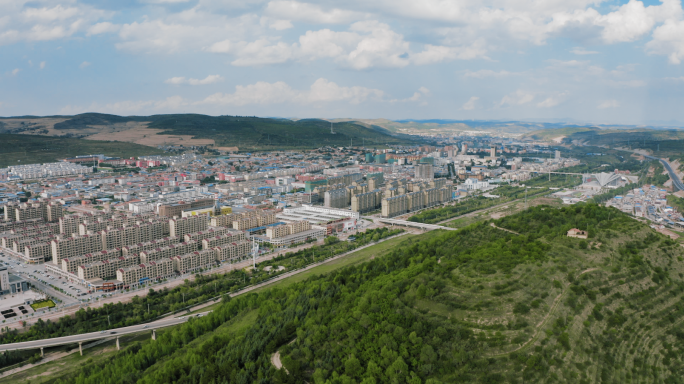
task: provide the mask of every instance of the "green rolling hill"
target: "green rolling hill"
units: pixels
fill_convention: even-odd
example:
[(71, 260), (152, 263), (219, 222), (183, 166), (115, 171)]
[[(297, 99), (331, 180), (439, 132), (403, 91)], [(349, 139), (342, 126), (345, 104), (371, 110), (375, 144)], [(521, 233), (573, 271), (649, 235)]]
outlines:
[(109, 156), (126, 158), (134, 156), (162, 154), (164, 151), (151, 147), (130, 143), (87, 140), (73, 138), (18, 134), (0, 134), (0, 167), (6, 167), (10, 165), (39, 163), (54, 162), (67, 157), (92, 154), (103, 154)]
[(71, 136), (81, 138), (102, 138), (103, 132), (114, 140), (128, 141), (133, 140), (125, 131), (151, 128), (158, 131), (150, 131), (150, 135), (190, 135), (195, 139), (213, 139), (216, 147), (239, 147), (241, 151), (290, 149), (307, 149), (325, 146), (350, 146), (383, 147), (387, 145), (410, 145), (424, 142), (422, 138), (392, 132), (378, 126), (370, 126), (350, 121), (334, 123), (332, 133), (329, 121), (314, 119), (295, 120), (241, 116), (211, 116), (195, 114), (184, 114), (141, 116), (119, 116), (95, 113), (88, 113), (74, 116), (54, 116), (42, 117), (28, 116), (0, 119), (0, 133), (42, 134), (52, 136)]
[[(387, 253), (362, 264), (352, 265), (288, 285), (242, 296), (226, 301), (207, 316), (158, 334), (157, 340), (132, 343), (108, 358), (83, 362), (81, 366), (62, 375), (58, 371), (36, 378), (37, 382), (64, 383), (355, 383), (681, 383), (684, 370), (684, 248), (617, 210), (587, 204), (561, 208), (540, 206), (495, 221), (478, 223), (453, 232), (435, 231), (403, 241)], [(589, 229), (589, 239), (567, 238), (566, 233), (571, 228)]]

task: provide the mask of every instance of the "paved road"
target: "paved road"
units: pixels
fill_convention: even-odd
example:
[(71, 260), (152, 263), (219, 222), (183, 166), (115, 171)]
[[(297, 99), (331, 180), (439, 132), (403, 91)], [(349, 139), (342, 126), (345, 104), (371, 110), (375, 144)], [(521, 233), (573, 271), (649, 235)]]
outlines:
[(0, 352), (11, 350), (37, 349), (42, 348), (89, 341), (148, 331), (155, 329), (162, 328), (179, 324), (186, 322), (191, 316), (185, 316), (177, 318), (164, 319), (149, 323), (107, 330), (103, 332), (94, 332), (76, 335), (54, 338), (31, 341), (7, 344), (0, 344)]
[(659, 160), (663, 165), (668, 172), (671, 179), (673, 183), (673, 185), (677, 190), (684, 191), (684, 185), (677, 175), (671, 167), (669, 163), (663, 159), (662, 159), (647, 155), (644, 155), (644, 157), (655, 160)]

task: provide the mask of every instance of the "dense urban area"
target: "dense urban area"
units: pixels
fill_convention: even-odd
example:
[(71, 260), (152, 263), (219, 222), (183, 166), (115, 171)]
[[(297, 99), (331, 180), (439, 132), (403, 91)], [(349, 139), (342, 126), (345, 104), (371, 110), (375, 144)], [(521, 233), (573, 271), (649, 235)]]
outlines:
[[(653, 158), (643, 149), (549, 140), (532, 136), (439, 133), (414, 144), (324, 146), (314, 149), (247, 151), (196, 146), (158, 146), (159, 154), (123, 158), (86, 153), (49, 163), (12, 165), (0, 170), (0, 321), (0, 374), (3, 380), (43, 380), (31, 370), (100, 350), (90, 365), (45, 378), (46, 382), (264, 382), (367, 383), (514, 382), (629, 382), (634, 377), (650, 377), (646, 382), (679, 383), (684, 366), (681, 356), (680, 304), (669, 302), (684, 290), (681, 278), (684, 193), (680, 188), (679, 158)], [(667, 317), (672, 328), (647, 342), (628, 331), (649, 327)], [(656, 361), (633, 355), (657, 350), (663, 357)], [(132, 365), (137, 367), (127, 380), (117, 379)], [(209, 362), (200, 368), (189, 361), (204, 357)], [(330, 267), (347, 259), (355, 263)], [(153, 347), (162, 342), (174, 348)]]

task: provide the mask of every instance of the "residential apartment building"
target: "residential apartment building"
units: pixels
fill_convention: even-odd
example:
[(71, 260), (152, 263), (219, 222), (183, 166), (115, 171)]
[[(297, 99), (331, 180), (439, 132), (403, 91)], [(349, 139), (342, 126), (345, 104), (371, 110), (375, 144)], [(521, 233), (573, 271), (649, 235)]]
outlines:
[(224, 227), (211, 227), (206, 230), (187, 234), (184, 237), (185, 241), (195, 240), (201, 244), (203, 240), (209, 238), (219, 236), (228, 233), (230, 230)]
[(178, 243), (179, 239), (170, 236), (163, 238), (126, 246), (122, 247), (122, 255), (133, 254), (138, 254), (144, 251), (153, 249)]
[(234, 232), (227, 233), (217, 236), (205, 239), (202, 240), (202, 249), (208, 249), (216, 247), (225, 244), (243, 241), (245, 240), (245, 236), (244, 232), (232, 231)]
[(140, 257), (137, 255), (127, 255), (100, 261), (96, 261), (89, 264), (79, 265), (77, 268), (77, 275), (82, 279), (88, 280), (98, 278), (108, 278), (116, 276), (116, 270), (134, 265), (140, 264)]
[(172, 258), (174, 263), (174, 269), (180, 273), (183, 274), (205, 267), (207, 267), (216, 263), (216, 256), (217, 252), (213, 249), (208, 249), (206, 250), (196, 251), (191, 253), (175, 256)]
[(351, 210), (355, 212), (364, 213), (376, 210), (381, 206), (382, 192), (378, 189), (365, 193), (357, 194), (351, 197)]
[(142, 263), (147, 263), (151, 261), (158, 260), (164, 258), (169, 258), (175, 256), (193, 252), (198, 250), (199, 243), (194, 240), (190, 240), (192, 241), (173, 244), (167, 246), (145, 251), (140, 253), (140, 259)]
[(58, 237), (51, 241), (52, 255), (52, 260), (53, 264), (57, 265), (61, 264), (61, 259), (71, 257), (78, 256), (100, 251), (104, 249), (102, 240), (100, 236), (92, 235), (84, 235), (82, 236), (76, 235), (68, 237)]
[(336, 189), (327, 191), (324, 194), (324, 206), (334, 208), (346, 208), (348, 205), (348, 201), (347, 197), (348, 191), (345, 187), (340, 189)]
[(60, 264), (63, 271), (72, 273), (76, 273), (79, 265), (89, 264), (98, 261), (102, 261), (122, 256), (121, 249), (113, 249), (111, 250), (104, 250), (97, 252), (87, 254), (80, 256), (71, 257), (62, 259)]
[(40, 242), (31, 245), (27, 245), (24, 250), (25, 260), (29, 263), (41, 263), (45, 261), (50, 259), (51, 255), (51, 245), (47, 242)]
[(240, 241), (238, 242), (230, 243), (218, 246), (213, 248), (216, 252), (216, 259), (219, 261), (226, 261), (230, 260), (232, 262), (244, 258), (250, 254), (252, 248), (252, 244), (248, 241)]
[(193, 216), (181, 218), (174, 218), (169, 221), (170, 235), (178, 238), (183, 239), (185, 235), (191, 233), (195, 232), (204, 231), (208, 229), (208, 217), (204, 215), (200, 215), (198, 216)]
[(126, 285), (134, 285), (143, 284), (147, 282), (161, 279), (175, 275), (174, 269), (174, 261), (170, 259), (159, 259), (161, 260), (152, 261), (148, 263), (140, 263), (142, 264), (121, 268), (116, 271), (117, 280), (121, 281)]

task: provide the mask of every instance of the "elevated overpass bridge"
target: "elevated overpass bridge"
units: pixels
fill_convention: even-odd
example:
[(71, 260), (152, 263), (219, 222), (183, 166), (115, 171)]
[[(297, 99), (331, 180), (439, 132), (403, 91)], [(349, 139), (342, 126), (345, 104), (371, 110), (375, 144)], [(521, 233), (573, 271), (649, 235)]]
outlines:
[(378, 222), (387, 224), (404, 226), (409, 227), (417, 228), (428, 231), (431, 230), (443, 229), (446, 230), (458, 230), (455, 228), (445, 227), (440, 225), (419, 223), (410, 221), (395, 219), (387, 218), (365, 217), (368, 219)]
[(168, 318), (155, 321), (150, 323), (118, 328), (101, 331), (46, 339), (6, 344), (0, 344), (0, 352), (34, 349), (40, 349), (42, 357), (44, 348), (78, 343), (81, 355), (83, 355), (82, 348), (82, 344), (85, 342), (111, 338), (116, 338), (116, 343), (117, 349), (120, 349), (119, 336), (151, 331), (153, 340), (156, 340), (156, 329), (163, 328), (180, 324), (187, 322), (191, 317), (200, 317), (207, 314), (212, 311), (208, 311), (192, 316), (189, 315), (176, 318)]

